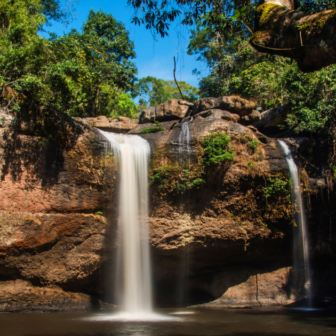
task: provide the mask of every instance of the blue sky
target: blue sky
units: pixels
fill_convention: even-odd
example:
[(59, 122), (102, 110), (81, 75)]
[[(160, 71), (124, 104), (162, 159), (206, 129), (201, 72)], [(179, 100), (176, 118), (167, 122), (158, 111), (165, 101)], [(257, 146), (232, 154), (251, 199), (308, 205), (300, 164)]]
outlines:
[(150, 31), (146, 30), (144, 26), (136, 26), (130, 22), (133, 14), (135, 10), (127, 6), (127, 0), (80, 0), (74, 7), (76, 16), (72, 22), (67, 26), (55, 22), (53, 26), (44, 28), (50, 32), (54, 32), (60, 35), (74, 29), (81, 30), (84, 20), (85, 22), (91, 8), (95, 10), (102, 10), (113, 15), (118, 20), (123, 22), (126, 28), (130, 33), (130, 39), (135, 43), (135, 50), (137, 57), (135, 60), (138, 70), (138, 78), (149, 76), (160, 78), (167, 80), (173, 80), (173, 55), (177, 60), (177, 80), (182, 80), (192, 85), (197, 87), (198, 83), (198, 78), (191, 73), (194, 68), (204, 68), (203, 63), (196, 61), (196, 56), (191, 56), (186, 54), (189, 37), (189, 33), (187, 28), (175, 23), (171, 25), (169, 36), (162, 39), (160, 36), (156, 36), (157, 43), (154, 39)]

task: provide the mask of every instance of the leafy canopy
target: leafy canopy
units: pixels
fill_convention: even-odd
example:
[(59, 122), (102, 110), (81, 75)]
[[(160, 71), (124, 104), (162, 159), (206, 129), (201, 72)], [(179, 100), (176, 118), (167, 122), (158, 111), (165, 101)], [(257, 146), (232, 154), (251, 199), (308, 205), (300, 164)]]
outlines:
[(91, 11), (81, 33), (74, 30), (63, 36), (52, 35), (50, 39), (46, 39), (38, 35), (38, 30), (46, 21), (41, 2), (34, 0), (6, 0), (0, 3), (0, 15), (3, 24), (0, 30), (0, 94), (1, 104), (18, 111), (23, 107), (29, 109), (34, 106), (54, 109), (65, 112), (72, 116), (93, 116), (102, 114), (108, 116), (125, 115), (131, 117), (136, 113), (136, 105), (131, 99), (130, 94), (124, 93), (131, 89), (136, 77), (137, 70), (132, 60), (135, 56), (133, 43), (129, 40), (128, 33), (122, 23), (117, 21), (111, 14)]
[[(162, 37), (167, 36), (171, 23), (179, 19), (182, 25), (190, 26), (196, 23), (204, 14), (211, 13), (210, 18), (212, 22), (220, 21), (222, 18), (235, 20), (240, 22), (240, 24), (246, 28), (253, 30), (255, 10), (260, 1), (250, 0), (194, 0), (128, 0), (128, 5), (134, 8), (135, 12), (132, 22), (136, 24), (145, 24), (147, 29), (151, 29)], [(335, 2), (332, 0), (303, 0), (299, 9), (308, 13), (314, 13), (326, 9), (331, 9), (335, 8)]]

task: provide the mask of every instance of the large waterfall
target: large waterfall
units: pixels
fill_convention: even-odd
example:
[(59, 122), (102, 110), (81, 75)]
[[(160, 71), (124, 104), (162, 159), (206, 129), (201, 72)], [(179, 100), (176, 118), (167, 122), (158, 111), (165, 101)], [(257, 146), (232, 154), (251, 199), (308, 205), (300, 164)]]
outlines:
[(150, 149), (148, 142), (139, 136), (118, 134), (100, 131), (110, 143), (114, 155), (119, 162), (120, 180), (120, 189), (119, 222), (120, 226), (119, 230), (120, 234), (119, 244), (121, 260), (120, 267), (116, 274), (122, 274), (122, 280), (117, 282), (122, 287), (117, 290), (120, 297), (120, 304), (122, 308), (123, 316), (137, 319), (145, 317), (152, 313), (151, 272), (148, 233), (148, 164)]
[[(294, 230), (294, 271), (299, 273), (302, 268), (304, 269), (304, 274), (305, 278), (304, 280), (306, 292), (307, 297), (309, 306), (311, 306), (311, 286), (309, 255), (308, 250), (307, 231), (305, 218), (304, 213), (304, 207), (302, 201), (298, 171), (297, 167), (292, 156), (290, 149), (284, 141), (279, 140), (279, 143), (283, 150), (285, 154), (289, 169), (292, 182), (292, 203), (294, 207), (294, 215), (296, 222), (298, 230)], [(296, 275), (297, 279), (299, 277)]]

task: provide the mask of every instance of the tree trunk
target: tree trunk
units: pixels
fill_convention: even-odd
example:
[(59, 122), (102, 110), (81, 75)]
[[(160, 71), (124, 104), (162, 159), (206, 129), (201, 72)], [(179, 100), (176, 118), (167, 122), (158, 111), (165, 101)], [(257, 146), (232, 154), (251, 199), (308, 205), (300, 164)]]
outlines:
[(299, 68), (304, 72), (311, 72), (332, 64), (336, 63), (336, 10), (328, 10), (310, 15), (295, 11), (296, 5), (293, 0), (266, 0), (264, 3), (258, 6), (256, 16), (256, 32), (250, 37), (250, 44), (258, 51), (291, 58), (297, 62)]
[(91, 111), (90, 113), (91, 117), (95, 117), (94, 116), (97, 103), (97, 101), (99, 90), (99, 85), (97, 85), (96, 88), (94, 97), (93, 102), (91, 107)]

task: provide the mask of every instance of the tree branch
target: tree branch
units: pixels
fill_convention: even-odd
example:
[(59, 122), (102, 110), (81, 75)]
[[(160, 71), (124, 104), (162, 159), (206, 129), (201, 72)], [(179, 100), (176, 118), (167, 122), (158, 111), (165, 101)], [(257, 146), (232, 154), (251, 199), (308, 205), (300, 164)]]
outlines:
[(323, 67), (336, 63), (336, 41), (335, 37), (336, 25), (336, 10), (327, 10), (314, 14), (308, 15), (301, 12), (295, 11), (296, 5), (293, 0), (267, 0), (257, 8), (256, 15), (256, 32), (250, 37), (250, 44), (258, 51), (291, 58), (297, 61), (299, 69), (305, 72), (310, 72), (321, 69)]
[(177, 81), (176, 78), (175, 74), (176, 72), (176, 60), (174, 55), (173, 59), (174, 57), (174, 69), (173, 73), (175, 82), (177, 86), (183, 100), (185, 100), (185, 99), (181, 91)]

